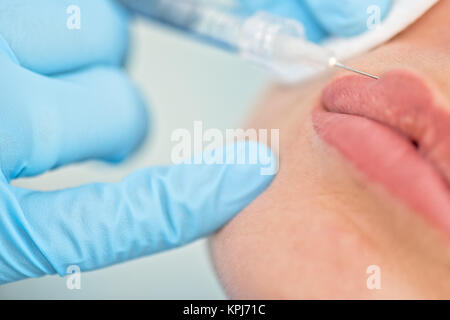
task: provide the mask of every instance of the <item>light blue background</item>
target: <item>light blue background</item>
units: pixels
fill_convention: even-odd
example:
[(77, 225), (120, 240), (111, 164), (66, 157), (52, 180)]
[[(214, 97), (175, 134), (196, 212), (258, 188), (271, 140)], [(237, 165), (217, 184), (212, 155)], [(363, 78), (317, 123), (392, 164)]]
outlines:
[[(239, 126), (248, 114), (253, 103), (267, 82), (267, 75), (263, 72), (235, 57), (195, 43), (176, 34), (144, 21), (137, 21), (133, 27), (133, 49), (131, 53), (129, 68), (130, 73), (146, 97), (150, 101), (154, 127), (153, 136), (133, 158), (118, 167), (112, 167), (97, 163), (90, 163), (72, 166), (49, 173), (37, 178), (16, 181), (14, 185), (43, 190), (52, 190), (97, 181), (111, 182), (118, 181), (133, 170), (151, 165), (170, 163), (170, 154), (172, 145), (170, 138), (172, 131), (178, 128), (192, 129), (194, 120), (203, 120), (205, 128), (216, 128), (223, 129)], [(27, 280), (6, 285), (0, 287), (0, 299), (221, 299), (225, 296), (216, 278), (208, 254), (207, 241), (203, 240), (183, 248), (82, 275), (81, 282), (81, 290), (69, 290), (66, 286), (66, 279), (57, 276)]]

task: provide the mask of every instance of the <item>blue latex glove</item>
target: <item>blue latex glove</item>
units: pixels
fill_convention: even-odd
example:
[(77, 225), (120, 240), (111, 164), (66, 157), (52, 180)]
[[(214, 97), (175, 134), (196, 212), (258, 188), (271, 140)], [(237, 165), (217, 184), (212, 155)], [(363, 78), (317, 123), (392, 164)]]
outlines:
[[(1, 0), (0, 5), (0, 273), (0, 284), (22, 279), (57, 273), (64, 276), (69, 265), (78, 265), (84, 272), (179, 246), (215, 231), (245, 207), (269, 185), (273, 177), (260, 175), (261, 165), (184, 165), (144, 169), (115, 184), (93, 184), (52, 192), (41, 192), (22, 189), (8, 184), (17, 177), (34, 176), (60, 166), (89, 159), (96, 159), (115, 162), (123, 159), (139, 146), (147, 131), (147, 116), (143, 102), (120, 67), (126, 53), (128, 15), (112, 0)], [(82, 30), (67, 30), (66, 25), (66, 7), (74, 4), (82, 8)]]
[(300, 21), (304, 25), (307, 38), (314, 42), (320, 42), (332, 35), (347, 37), (356, 35), (367, 31), (367, 23), (368, 17), (367, 8), (372, 5), (376, 5), (380, 7), (381, 15), (382, 19), (386, 17), (392, 5), (392, 0), (288, 0), (237, 0), (242, 4), (244, 13), (251, 14), (260, 11), (267, 11), (282, 16)]

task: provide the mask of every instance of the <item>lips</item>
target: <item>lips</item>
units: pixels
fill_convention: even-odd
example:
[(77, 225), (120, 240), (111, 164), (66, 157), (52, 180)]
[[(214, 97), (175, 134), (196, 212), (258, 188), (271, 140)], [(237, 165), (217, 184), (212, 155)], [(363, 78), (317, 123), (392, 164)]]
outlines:
[(322, 104), (313, 114), (314, 129), (323, 140), (334, 147), (357, 168), (363, 172), (368, 178), (385, 186), (389, 191), (450, 235), (450, 114), (437, 99), (421, 77), (409, 71), (395, 70), (387, 73), (378, 80), (357, 76), (345, 76), (334, 81), (323, 91)]

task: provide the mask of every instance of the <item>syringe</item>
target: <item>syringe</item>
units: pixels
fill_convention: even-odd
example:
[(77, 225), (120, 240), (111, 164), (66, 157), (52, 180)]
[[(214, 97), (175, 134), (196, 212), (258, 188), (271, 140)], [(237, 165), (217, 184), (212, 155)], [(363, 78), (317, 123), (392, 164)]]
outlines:
[(261, 12), (249, 17), (243, 17), (234, 13), (231, 8), (217, 5), (217, 1), (202, 0), (122, 0), (125, 4), (139, 12), (146, 14), (161, 22), (165, 23), (194, 35), (200, 36), (221, 47), (238, 53), (244, 57), (275, 72), (281, 79), (287, 82), (293, 82), (303, 78), (309, 74), (314, 74), (319, 71), (334, 67), (340, 68), (373, 78), (378, 80), (377, 76), (351, 68), (339, 62), (332, 52), (305, 39), (303, 26), (297, 21), (276, 16), (265, 12)]

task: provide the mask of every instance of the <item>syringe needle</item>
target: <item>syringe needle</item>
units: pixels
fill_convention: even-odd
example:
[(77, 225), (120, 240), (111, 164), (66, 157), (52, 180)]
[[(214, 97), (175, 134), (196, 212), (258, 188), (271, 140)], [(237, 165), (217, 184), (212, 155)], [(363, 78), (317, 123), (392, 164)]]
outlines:
[(361, 71), (355, 69), (342, 64), (342, 63), (337, 62), (333, 65), (335, 66), (346, 70), (360, 74), (377, 80), (379, 79), (379, 77), (365, 72)]

